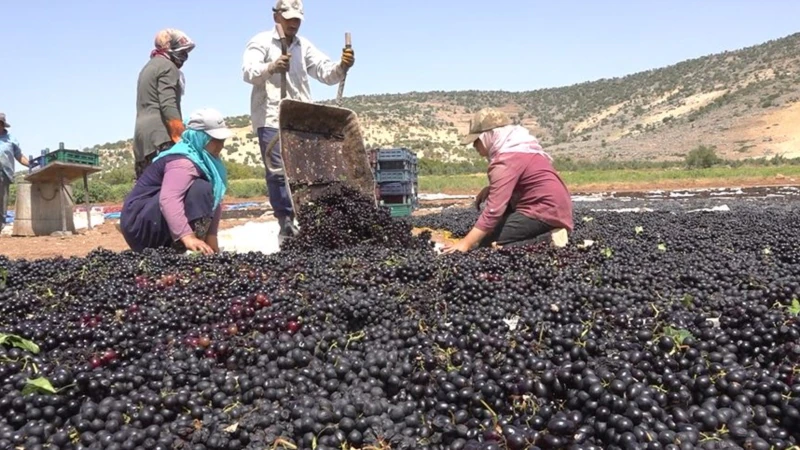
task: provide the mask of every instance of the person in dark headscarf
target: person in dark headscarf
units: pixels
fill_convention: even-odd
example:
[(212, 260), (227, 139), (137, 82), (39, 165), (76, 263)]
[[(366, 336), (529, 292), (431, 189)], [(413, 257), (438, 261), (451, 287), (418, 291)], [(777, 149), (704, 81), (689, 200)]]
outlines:
[(184, 91), (185, 81), (181, 69), (188, 58), (189, 54), (195, 47), (195, 43), (182, 31), (174, 29), (166, 29), (158, 32), (155, 37), (154, 48), (150, 54), (150, 58), (138, 76), (136, 107), (137, 111), (133, 145), (137, 180), (157, 154), (172, 147), (180, 138), (184, 130), (181, 109), (181, 101)]

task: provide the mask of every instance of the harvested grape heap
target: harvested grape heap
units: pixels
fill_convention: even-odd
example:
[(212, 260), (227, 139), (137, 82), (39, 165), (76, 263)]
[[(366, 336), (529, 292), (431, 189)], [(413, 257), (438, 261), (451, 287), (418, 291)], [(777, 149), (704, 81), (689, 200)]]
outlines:
[(355, 244), (390, 247), (430, 247), (430, 233), (418, 238), (411, 235), (412, 227), (407, 221), (393, 220), (388, 209), (376, 207), (374, 198), (366, 197), (353, 188), (343, 184), (331, 184), (316, 200), (301, 205), (299, 217), (300, 229), (304, 231), (299, 238), (288, 241), (282, 248), (290, 251), (295, 250), (300, 251), (314, 248), (327, 249), (336, 249), (349, 247)]
[(412, 217), (411, 222), (413, 226), (417, 227), (449, 231), (453, 238), (462, 238), (467, 235), (475, 223), (479, 216), (479, 212), (474, 208), (465, 208), (449, 207), (436, 214), (428, 214)]
[[(376, 245), (376, 232), (360, 227), (369, 244), (323, 248), (324, 238), (350, 219), (337, 213), (318, 215), (319, 227), (308, 227), (293, 245), (274, 255), (246, 254), (189, 258), (166, 251), (141, 254), (96, 251), (83, 258), (0, 262), (0, 429), (0, 449), (39, 449), (438, 449), (789, 448), (800, 440), (800, 301), (800, 216), (789, 209), (742, 206), (729, 213), (656, 212), (641, 214), (576, 211), (577, 230), (564, 249), (540, 247), (439, 256), (427, 245)], [(405, 235), (386, 238), (408, 239), (408, 228), (384, 228)], [(363, 204), (345, 192), (340, 204)]]

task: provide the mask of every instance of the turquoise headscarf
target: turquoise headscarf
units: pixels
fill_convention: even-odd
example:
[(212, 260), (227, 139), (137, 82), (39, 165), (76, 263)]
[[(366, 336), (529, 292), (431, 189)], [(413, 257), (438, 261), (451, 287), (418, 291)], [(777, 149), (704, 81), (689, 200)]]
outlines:
[(222, 200), (226, 191), (227, 177), (227, 172), (221, 160), (212, 156), (205, 148), (212, 139), (206, 132), (190, 129), (186, 129), (181, 136), (181, 140), (170, 149), (159, 154), (153, 161), (167, 156), (176, 155), (184, 156), (191, 160), (203, 173), (212, 185), (214, 200), (214, 210), (218, 207)]

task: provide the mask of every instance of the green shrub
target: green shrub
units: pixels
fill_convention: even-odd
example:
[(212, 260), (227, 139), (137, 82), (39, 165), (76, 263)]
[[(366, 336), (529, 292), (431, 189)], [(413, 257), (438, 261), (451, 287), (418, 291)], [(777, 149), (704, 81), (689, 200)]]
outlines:
[(92, 178), (96, 180), (98, 179), (105, 183), (112, 185), (132, 183), (135, 178), (135, 171), (132, 163), (121, 167), (117, 167), (109, 170), (104, 171)]
[(444, 162), (421, 157), (418, 161), (419, 175), (453, 175), (464, 174), (485, 173), (488, 167), (488, 162), (484, 159), (476, 159), (472, 161), (452, 162)]
[(110, 198), (106, 201), (113, 202), (122, 202), (126, 196), (130, 193), (133, 188), (133, 182), (128, 183), (113, 185), (110, 188)]
[(685, 163), (688, 168), (709, 168), (719, 164), (723, 161), (717, 154), (714, 146), (709, 146), (701, 145), (688, 153), (685, 159)]
[[(118, 199), (112, 198), (112, 189), (110, 185), (102, 181), (96, 180), (89, 180), (89, 201), (92, 203), (100, 203), (114, 201), (118, 201)], [(73, 199), (75, 204), (81, 204), (86, 202), (86, 194), (82, 183), (73, 183)]]
[(266, 195), (266, 183), (264, 179), (250, 179), (230, 180), (226, 195), (239, 198), (247, 198), (262, 197)]
[(263, 178), (265, 169), (262, 167), (255, 167), (227, 160), (223, 160), (223, 163), (227, 171), (228, 180), (247, 180)]
[(16, 187), (16, 183), (15, 183), (10, 186), (10, 187), (8, 203), (9, 207), (15, 205), (16, 197), (16, 191), (17, 191)]

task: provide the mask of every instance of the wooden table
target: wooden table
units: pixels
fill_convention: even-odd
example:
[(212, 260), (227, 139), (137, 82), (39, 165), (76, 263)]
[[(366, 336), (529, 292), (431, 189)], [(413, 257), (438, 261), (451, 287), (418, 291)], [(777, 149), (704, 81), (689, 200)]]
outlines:
[(87, 220), (87, 227), (91, 230), (91, 206), (88, 185), (88, 175), (94, 173), (102, 171), (98, 166), (53, 161), (40, 169), (26, 176), (24, 179), (32, 184), (41, 183), (57, 183), (60, 187), (60, 191), (59, 200), (60, 204), (62, 232), (67, 233), (66, 217), (64, 212), (67, 193), (66, 184), (80, 178), (83, 179)]

